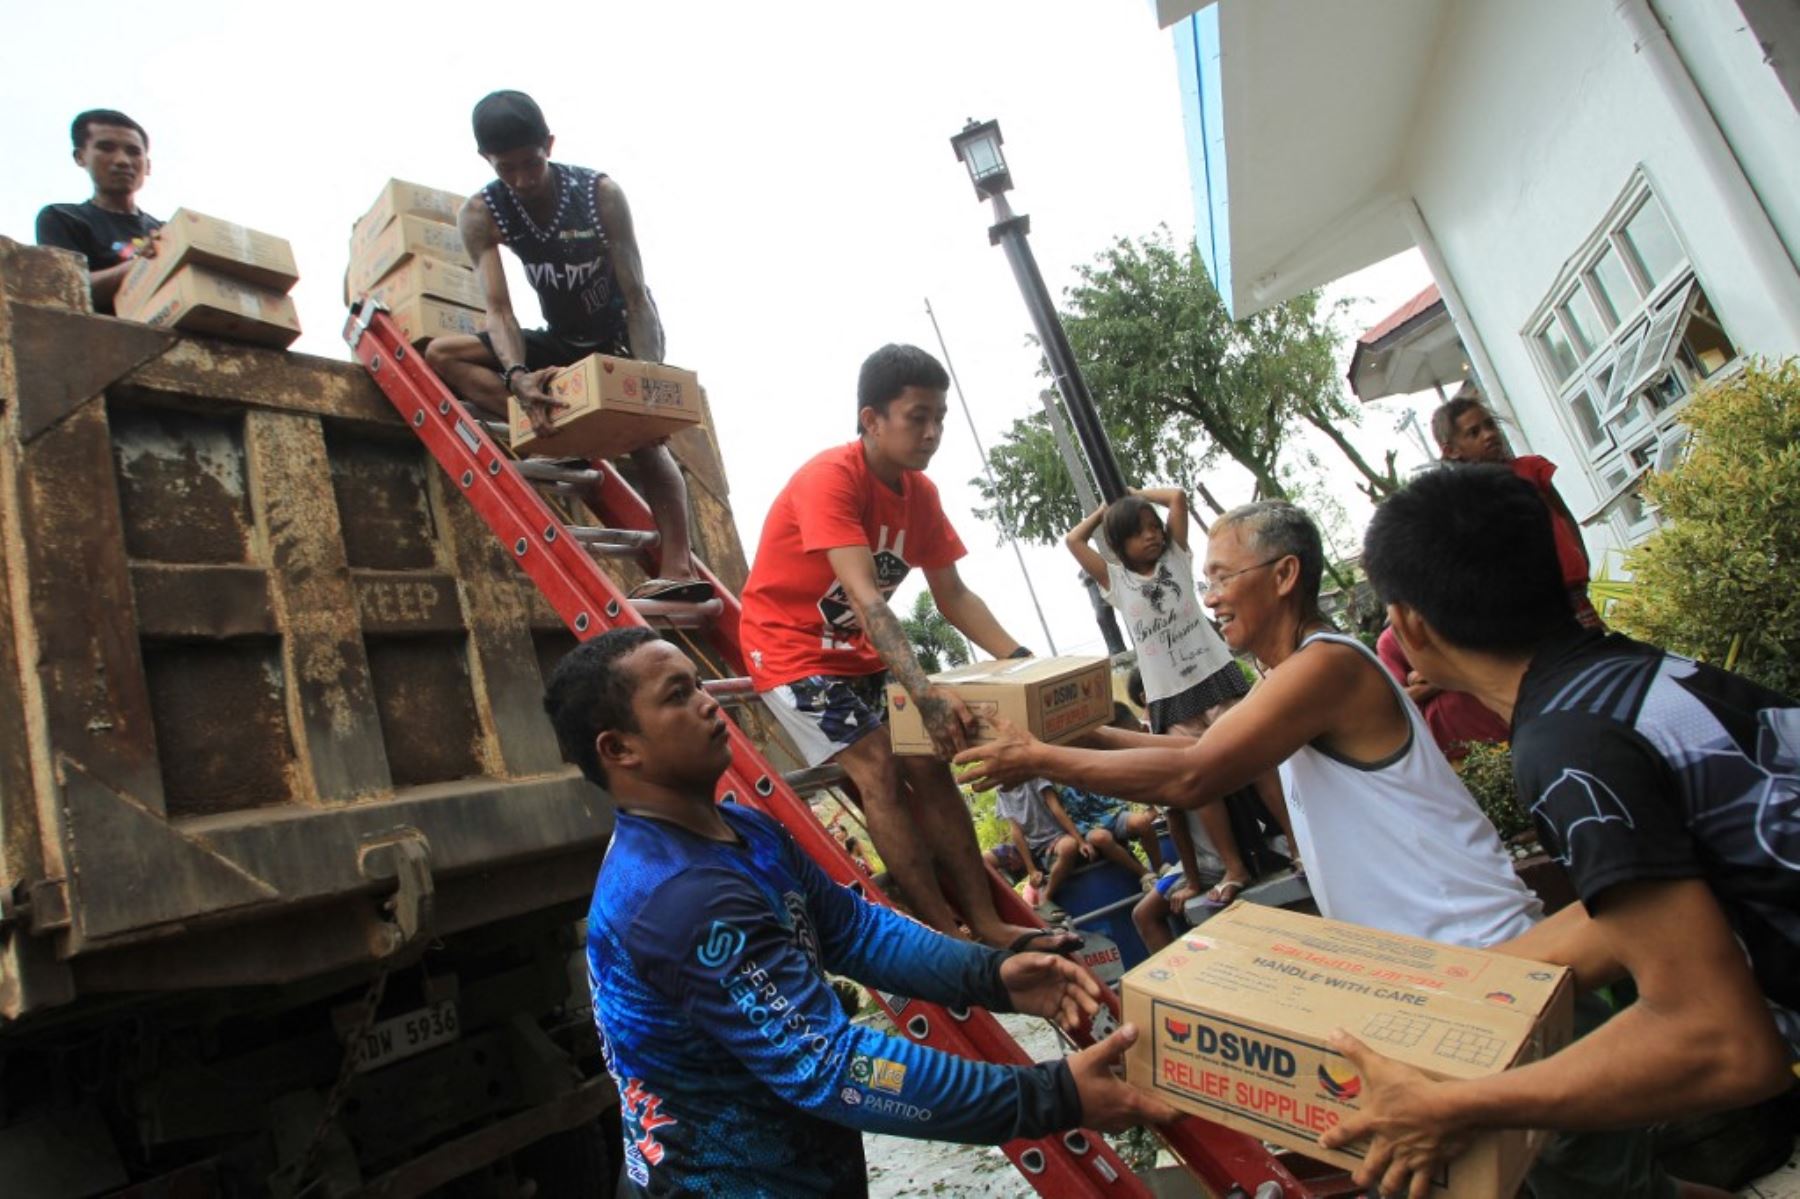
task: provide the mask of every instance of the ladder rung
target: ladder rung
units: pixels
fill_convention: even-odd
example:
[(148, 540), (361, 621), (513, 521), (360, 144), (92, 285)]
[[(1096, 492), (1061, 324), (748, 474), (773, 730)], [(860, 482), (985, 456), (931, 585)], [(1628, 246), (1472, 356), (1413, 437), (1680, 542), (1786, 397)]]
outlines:
[(647, 620), (669, 627), (682, 628), (700, 627), (719, 616), (723, 610), (722, 600), (714, 598), (698, 603), (675, 602), (649, 599), (633, 599), (629, 601), (639, 614)]
[(819, 765), (788, 772), (783, 776), (792, 789), (802, 796), (807, 796), (830, 787), (841, 785), (849, 778), (841, 766), (831, 763)]
[(703, 681), (702, 688), (716, 700), (754, 698), (757, 693), (749, 677), (736, 677)]
[(596, 526), (567, 526), (567, 534), (597, 556), (612, 557), (632, 557), (657, 545), (659, 540), (657, 533), (647, 531), (618, 529)]
[(577, 484), (596, 484), (603, 478), (600, 472), (590, 469), (571, 468), (552, 461), (528, 459), (516, 461), (515, 465), (523, 477), (534, 482)]
[(505, 444), (510, 446), (511, 432), (509, 424), (505, 421), (484, 419), (477, 422), (489, 435)]

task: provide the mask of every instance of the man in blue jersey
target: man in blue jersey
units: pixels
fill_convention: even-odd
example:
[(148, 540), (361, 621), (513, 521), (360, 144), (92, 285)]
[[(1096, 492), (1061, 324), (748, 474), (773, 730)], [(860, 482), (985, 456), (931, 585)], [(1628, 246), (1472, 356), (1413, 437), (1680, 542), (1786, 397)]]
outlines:
[(616, 800), (617, 822), (589, 915), (588, 956), (596, 1019), (608, 1066), (621, 1094), (627, 1195), (859, 1195), (867, 1192), (860, 1130), (948, 1141), (997, 1144), (1083, 1126), (1105, 1131), (1174, 1118), (1173, 1109), (1115, 1079), (1111, 1070), (1137, 1035), (1131, 1025), (1068, 1059), (1031, 1066), (999, 1066), (956, 1057), (851, 1024), (832, 992), (826, 970), (935, 1003), (1033, 1013), (1074, 1028), (1097, 1011), (1099, 983), (1065, 959), (1044, 953), (1007, 954), (943, 936), (832, 883), (769, 817), (712, 797), (732, 755), (726, 722), (686, 656), (645, 628), (608, 631), (571, 652), (554, 671), (545, 701), (565, 756)]
[[(521, 91), (499, 91), (482, 98), (473, 111), (476, 147), (498, 177), (464, 203), (457, 225), (484, 292), (487, 329), (480, 334), (435, 337), (426, 348), (427, 361), (458, 398), (505, 417), (509, 396), (518, 401), (538, 433), (549, 432), (552, 410), (565, 406), (544, 390), (551, 372), (596, 353), (655, 362), (663, 361), (663, 329), (645, 281), (629, 207), (620, 186), (604, 173), (550, 161), (554, 140), (539, 105)], [(637, 587), (634, 597), (679, 601), (703, 601), (713, 593), (690, 562), (687, 489), (667, 445), (658, 442), (630, 454), (660, 535), (660, 576)], [(540, 330), (522, 330), (512, 307), (500, 252), (505, 245), (520, 259), (548, 326)]]

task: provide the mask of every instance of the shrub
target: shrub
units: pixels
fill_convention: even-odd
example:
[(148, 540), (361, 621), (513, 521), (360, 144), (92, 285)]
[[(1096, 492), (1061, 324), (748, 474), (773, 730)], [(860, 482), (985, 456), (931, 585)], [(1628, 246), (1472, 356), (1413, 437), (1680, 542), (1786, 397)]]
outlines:
[(1800, 362), (1791, 358), (1778, 366), (1755, 362), (1735, 377), (1701, 390), (1683, 415), (1692, 432), (1692, 450), (1672, 472), (1651, 477), (1645, 495), (1659, 506), (1668, 523), (1626, 557), (1634, 585), (1609, 612), (1608, 621), (1626, 633), (1694, 658), (1728, 666), (1789, 696), (1800, 693)]
[(1494, 825), (1503, 841), (1534, 827), (1518, 800), (1514, 781), (1510, 748), (1508, 744), (1468, 743), (1466, 756), (1456, 766), (1457, 772), (1483, 812)]
[(1010, 840), (1009, 822), (997, 814), (997, 790), (976, 792), (964, 787), (964, 794), (969, 802), (971, 817), (979, 847), (989, 849)]

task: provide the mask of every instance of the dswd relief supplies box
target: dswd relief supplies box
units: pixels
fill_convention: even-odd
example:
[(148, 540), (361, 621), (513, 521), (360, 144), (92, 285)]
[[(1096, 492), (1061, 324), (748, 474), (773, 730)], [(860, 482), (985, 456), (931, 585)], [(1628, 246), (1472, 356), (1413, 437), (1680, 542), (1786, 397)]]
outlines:
[(485, 297), (475, 273), (472, 269), (432, 257), (414, 255), (384, 276), (368, 290), (368, 294), (379, 302), (390, 306), (420, 297), (432, 298), (478, 310), (485, 310)]
[(534, 434), (524, 411), (516, 399), (508, 400), (512, 449), (518, 454), (563, 455), (596, 458), (616, 457), (694, 426), (703, 418), (702, 390), (695, 374), (672, 366), (595, 354), (555, 373), (545, 390), (568, 406), (553, 413), (554, 431), (542, 437)]
[(119, 314), (136, 320), (150, 298), (176, 270), (193, 263), (263, 288), (285, 294), (299, 278), (291, 246), (285, 239), (185, 209), (178, 209), (161, 228), (154, 257), (139, 257), (121, 284), (114, 305)]
[(348, 275), (348, 284), (352, 295), (360, 295), (412, 256), (432, 257), (466, 269), (471, 266), (457, 227), (414, 216), (402, 216), (394, 220), (365, 247), (358, 249), (353, 247)]
[(453, 334), (476, 335), (486, 326), (483, 312), (425, 297), (419, 296), (387, 304), (389, 313), (404, 340), (417, 346), (431, 339)]
[[(1126, 1062), (1126, 1080), (1182, 1109), (1315, 1158), (1354, 1168), (1362, 1152), (1324, 1151), (1316, 1138), (1358, 1108), (1362, 1082), (1348, 1061), (1328, 1048), (1327, 1036), (1341, 1026), (1379, 1052), (1441, 1079), (1483, 1077), (1545, 1057), (1561, 1049), (1571, 1037), (1573, 976), (1562, 967), (1412, 938), (1240, 901), (1129, 972), (1123, 980), (1124, 1016), (1142, 1031)], [(1434, 1181), (1432, 1194), (1450, 1199), (1499, 1199), (1513, 1195), (1547, 1135), (1525, 1129), (1482, 1132)]]
[(282, 292), (261, 288), (201, 266), (191, 264), (176, 271), (150, 298), (136, 318), (146, 324), (281, 348), (289, 346), (301, 333), (294, 301)]
[(414, 216), (442, 224), (455, 225), (462, 206), (467, 198), (463, 195), (398, 179), (390, 179), (370, 209), (354, 223), (351, 250), (354, 255), (368, 246), (394, 220), (403, 216)]
[[(978, 662), (930, 676), (933, 683), (950, 687), (961, 697), (977, 720), (975, 743), (993, 738), (992, 719), (1002, 716), (1046, 743), (1065, 742), (1108, 722), (1113, 714), (1109, 659), (1099, 657), (1067, 656)], [(894, 753), (923, 756), (935, 752), (916, 705), (899, 683), (888, 683), (887, 708)]]

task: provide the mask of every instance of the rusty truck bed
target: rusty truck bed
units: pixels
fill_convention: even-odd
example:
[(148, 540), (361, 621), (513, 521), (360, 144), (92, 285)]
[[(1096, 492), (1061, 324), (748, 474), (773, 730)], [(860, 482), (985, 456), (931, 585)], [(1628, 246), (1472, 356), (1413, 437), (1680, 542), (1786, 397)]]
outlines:
[[(612, 823), (603, 795), (563, 765), (541, 706), (543, 671), (574, 642), (354, 364), (200, 340), (91, 314), (73, 258), (0, 240), (0, 714), (0, 1020), (67, 1003), (82, 994), (283, 982), (380, 956), (387, 930), (379, 900), (395, 886), (387, 842), (423, 839), (435, 888), (437, 934), (586, 896)], [(693, 494), (699, 551), (732, 587), (742, 585), (743, 563), (709, 427), (676, 443)]]

